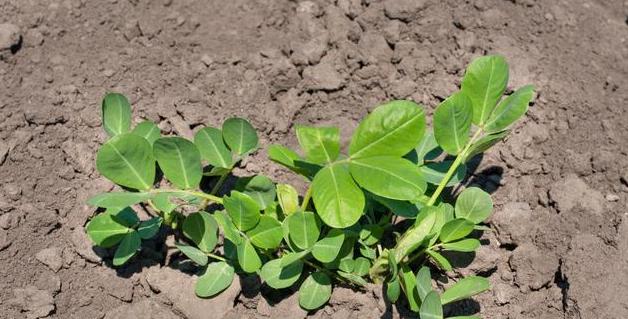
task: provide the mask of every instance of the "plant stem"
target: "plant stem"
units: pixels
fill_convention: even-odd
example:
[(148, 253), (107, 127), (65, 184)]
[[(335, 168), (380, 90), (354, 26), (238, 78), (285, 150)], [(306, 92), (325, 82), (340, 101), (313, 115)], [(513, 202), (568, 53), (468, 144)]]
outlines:
[(153, 193), (179, 193), (191, 195), (195, 196), (217, 203), (222, 204), (222, 198), (219, 197), (214, 195), (201, 192), (197, 191), (184, 190), (172, 189), (155, 189), (150, 191)]
[(303, 201), (301, 206), (301, 210), (304, 211), (305, 211), (309, 203), (312, 193), (312, 188), (313, 187), (309, 186), (304, 196)]
[(337, 275), (331, 271), (323, 267), (317, 265), (307, 260), (303, 259), (303, 261), (305, 264), (310, 266), (318, 270), (324, 272), (338, 280), (353, 285), (353, 283), (349, 280)]
[(212, 253), (206, 253), (207, 255), (208, 256), (217, 260), (221, 260), (220, 261), (226, 262), (226, 259), (223, 257), (216, 255)]
[(230, 174), (231, 170), (228, 171), (221, 175), (219, 179), (213, 187), (210, 192), (210, 194), (214, 195), (218, 192), (229, 174)]
[(439, 184), (437, 188), (429, 200), (426, 205), (429, 206), (433, 206), (436, 201), (439, 197), (443, 190), (444, 190), (460, 164), (461, 164), (468, 154), (467, 154), (471, 146), (482, 133), (483, 131), (482, 129), (478, 129), (472, 137), (467, 143), (463, 149), (458, 155), (452, 164), (444, 177)]

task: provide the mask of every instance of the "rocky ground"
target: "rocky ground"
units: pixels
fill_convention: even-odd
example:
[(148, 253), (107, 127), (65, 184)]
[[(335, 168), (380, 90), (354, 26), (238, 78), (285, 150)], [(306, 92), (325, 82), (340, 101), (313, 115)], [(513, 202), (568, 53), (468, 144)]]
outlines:
[[(105, 91), (118, 91), (128, 95), (135, 109), (135, 119), (147, 118), (158, 123), (163, 132), (190, 136), (199, 125), (217, 125), (230, 115), (248, 118), (261, 132), (261, 145), (277, 142), (295, 146), (293, 123), (340, 126), (346, 142), (357, 121), (376, 105), (391, 99), (410, 99), (424, 104), (429, 114), (441, 100), (457, 90), (464, 68), (473, 57), (489, 53), (503, 54), (511, 64), (511, 88), (531, 83), (539, 89), (533, 107), (511, 137), (484, 157), (467, 183), (478, 184), (492, 192), (497, 207), (489, 225), (496, 231), (488, 234), (473, 263), (458, 258), (460, 273), (490, 276), (493, 291), (446, 309), (451, 314), (479, 312), (483, 318), (628, 318), (628, 148), (628, 2), (604, 0), (464, 0), (329, 0), (325, 1), (189, 0), (0, 0), (0, 318), (206, 318), (210, 312), (212, 318), (393, 318), (410, 316), (405, 308), (386, 305), (377, 286), (364, 293), (336, 287), (329, 306), (308, 315), (297, 306), (296, 295), (276, 296), (247, 277), (214, 300), (194, 298), (191, 275), (161, 264), (163, 253), (160, 243), (144, 248), (140, 257), (123, 269), (113, 270), (107, 252), (93, 249), (82, 228), (94, 211), (84, 204), (88, 196), (112, 188), (94, 169), (95, 151), (106, 136), (100, 126), (100, 102)], [(263, 150), (242, 166), (242, 171), (268, 174), (278, 180), (299, 183), (292, 175), (268, 161)]]

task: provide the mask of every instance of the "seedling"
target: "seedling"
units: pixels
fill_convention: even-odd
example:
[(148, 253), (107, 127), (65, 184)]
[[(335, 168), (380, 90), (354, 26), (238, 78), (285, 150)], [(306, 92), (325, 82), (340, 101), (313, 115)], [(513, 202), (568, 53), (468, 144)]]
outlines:
[[(383, 284), (390, 302), (402, 301), (423, 319), (443, 318), (443, 306), (490, 289), (488, 279), (475, 276), (460, 279), (441, 293), (434, 289), (431, 273), (433, 269), (453, 270), (447, 252), (473, 252), (480, 246), (477, 233), (489, 229), (481, 224), (491, 215), (493, 204), (489, 194), (476, 187), (469, 187), (458, 194), (454, 203), (443, 200), (443, 191), (464, 181), (466, 174), (466, 162), (506, 137), (512, 124), (525, 114), (533, 94), (532, 86), (525, 86), (502, 99), (508, 80), (508, 66), (501, 56), (484, 56), (473, 61), (464, 75), (461, 90), (442, 102), (434, 111), (433, 130), (427, 130), (423, 107), (411, 101), (393, 101), (378, 107), (361, 122), (353, 134), (346, 154), (341, 152), (339, 128), (296, 126), (296, 132), (302, 154), (280, 145), (270, 145), (267, 150), (270, 159), (301, 175), (311, 183), (303, 197), (290, 185), (274, 183), (262, 175), (238, 178), (233, 189), (223, 189), (223, 183), (238, 162), (258, 148), (258, 137), (253, 127), (244, 119), (232, 118), (225, 121), (221, 129), (209, 127), (199, 130), (192, 141), (173, 136), (163, 137), (155, 123), (144, 121), (131, 130), (131, 109), (126, 97), (115, 93), (106, 94), (103, 103), (103, 126), (111, 138), (97, 152), (97, 168), (101, 174), (119, 186), (121, 190), (93, 196), (88, 203), (104, 210), (89, 221), (86, 231), (97, 246), (115, 249), (113, 265), (119, 266), (129, 261), (141, 248), (141, 242), (157, 235), (160, 229), (171, 229), (181, 253), (198, 265), (199, 276), (194, 290), (199, 297), (213, 297), (229, 287), (235, 274), (258, 274), (265, 284), (275, 289), (298, 288), (299, 302), (304, 309), (315, 310), (329, 301), (334, 283), (340, 282), (360, 288), (370, 283)], [(154, 217), (140, 221), (135, 209), (142, 209)], [(218, 252), (219, 232), (223, 234), (222, 249)], [(164, 183), (155, 179), (163, 174)]]

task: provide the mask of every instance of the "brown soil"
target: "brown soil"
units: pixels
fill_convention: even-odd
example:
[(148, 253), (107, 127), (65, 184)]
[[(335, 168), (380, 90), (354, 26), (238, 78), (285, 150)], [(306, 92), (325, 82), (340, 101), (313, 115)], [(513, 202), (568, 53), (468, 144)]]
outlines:
[[(293, 294), (277, 296), (247, 277), (215, 300), (195, 299), (189, 275), (161, 264), (163, 252), (157, 241), (129, 266), (116, 271), (110, 267), (110, 252), (92, 249), (82, 227), (94, 211), (83, 204), (88, 196), (112, 188), (94, 169), (94, 154), (106, 137), (100, 126), (100, 100), (106, 91), (115, 90), (130, 96), (136, 117), (157, 121), (163, 132), (189, 136), (199, 124), (217, 125), (230, 115), (248, 118), (261, 132), (262, 145), (277, 142), (295, 146), (292, 123), (341, 126), (345, 142), (358, 120), (377, 104), (396, 98), (410, 98), (425, 105), (428, 112), (456, 89), (466, 64), (475, 56), (491, 53), (505, 54), (511, 65), (511, 88), (532, 82), (539, 93), (525, 120), (508, 140), (486, 154), (468, 182), (492, 191), (497, 208), (489, 223), (496, 233), (486, 234), (484, 244), (470, 264), (465, 258), (456, 258), (461, 274), (478, 273), (491, 278), (493, 291), (446, 309), (449, 315), (479, 312), (483, 318), (628, 318), (628, 221), (625, 217), (628, 198), (628, 25), (628, 4), (622, 1), (438, 0), (218, 1), (188, 0), (56, 0), (46, 1), (0, 0), (0, 318), (180, 318), (303, 317)], [(410, 316), (405, 308), (386, 305), (377, 286), (365, 293), (337, 287), (329, 305), (310, 316), (321, 318), (370, 318)], [(263, 172), (283, 182), (299, 181), (260, 154), (243, 164), (242, 172)]]

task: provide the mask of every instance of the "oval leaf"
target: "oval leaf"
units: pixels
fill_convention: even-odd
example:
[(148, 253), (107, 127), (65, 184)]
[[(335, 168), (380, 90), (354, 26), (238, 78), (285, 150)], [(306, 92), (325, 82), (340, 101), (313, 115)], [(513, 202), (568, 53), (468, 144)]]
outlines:
[(140, 136), (144, 138), (152, 145), (155, 141), (161, 137), (161, 132), (158, 126), (154, 123), (150, 121), (143, 121), (134, 128), (131, 133)]
[(117, 248), (114, 255), (113, 262), (113, 266), (120, 266), (124, 264), (131, 258), (136, 254), (141, 245), (141, 239), (139, 235), (136, 231), (133, 230), (126, 235), (125, 235), (120, 244)]
[(311, 127), (299, 125), (296, 128), (296, 135), (302, 150), (304, 151), (307, 160), (316, 163), (329, 163), (337, 159), (340, 149), (340, 138), (339, 129), (335, 127)]
[(99, 207), (108, 208), (112, 207), (117, 208), (130, 206), (147, 200), (152, 198), (155, 194), (138, 192), (139, 193), (131, 192), (110, 192), (108, 193), (102, 193), (94, 196), (88, 199), (87, 203), (92, 206)]
[(349, 165), (351, 174), (355, 180), (360, 186), (377, 195), (388, 198), (398, 200), (412, 200), (417, 198), (425, 192), (427, 185), (421, 174), (420, 169), (409, 161), (398, 157), (386, 156), (378, 156), (352, 160)]
[(324, 305), (330, 299), (332, 290), (331, 281), (328, 275), (322, 272), (314, 272), (304, 281), (299, 290), (299, 303), (301, 307), (307, 310), (314, 310)]
[(160, 217), (155, 217), (148, 220), (140, 222), (140, 223), (137, 229), (138, 233), (142, 239), (149, 239), (155, 236), (159, 230), (162, 222), (162, 218)]
[(230, 168), (233, 164), (232, 156), (230, 151), (223, 140), (223, 135), (221, 130), (211, 127), (206, 127), (197, 132), (194, 137), (194, 143), (198, 148), (203, 159), (207, 161), (211, 165), (215, 167)]
[(208, 256), (203, 252), (195, 247), (179, 243), (175, 243), (176, 247), (185, 255), (192, 260), (192, 261), (201, 266), (205, 266), (208, 262)]
[(363, 276), (367, 275), (371, 266), (371, 263), (367, 258), (363, 257), (358, 257), (357, 259), (356, 257), (354, 264), (353, 273), (359, 276)]
[(437, 252), (430, 250), (426, 250), (426, 252), (440, 267), (446, 271), (451, 271), (453, 268), (450, 263), (444, 256)]
[(401, 157), (411, 151), (416, 146), (423, 136), (425, 129), (425, 117), (422, 106), (410, 101), (401, 100), (390, 102), (378, 107), (361, 122), (353, 135), (349, 148), (349, 153), (351, 158), (355, 158), (384, 155)]
[(151, 188), (155, 178), (155, 162), (150, 144), (143, 138), (133, 134), (122, 134), (114, 137), (106, 143), (102, 145), (97, 154), (96, 165), (99, 172), (104, 176), (116, 184), (134, 189), (147, 190)]
[(395, 277), (393, 281), (388, 281), (386, 285), (386, 294), (387, 298), (391, 303), (395, 303), (398, 299), (399, 298), (401, 289), (399, 280)]
[(281, 223), (274, 218), (266, 215), (262, 215), (259, 220), (258, 224), (252, 229), (247, 232), (247, 236), (248, 236), (253, 245), (263, 249), (270, 249), (277, 248), (280, 244), (283, 238)]
[(477, 187), (471, 187), (464, 190), (458, 197), (455, 204), (455, 214), (456, 218), (464, 218), (476, 224), (477, 224), (483, 221), (491, 215), (493, 208), (493, 203), (489, 194)]
[(317, 219), (315, 214), (311, 212), (298, 212), (291, 215), (287, 220), (290, 239), (298, 247), (302, 249), (309, 249), (315, 244), (319, 237), (320, 233), (320, 224)]
[(207, 267), (203, 275), (200, 276), (197, 281), (195, 287), (195, 292), (197, 296), (205, 298), (211, 297), (221, 292), (231, 285), (234, 277), (234, 268), (225, 262), (214, 262)]
[(103, 126), (108, 135), (113, 137), (114, 136), (126, 133), (130, 130), (131, 120), (131, 109), (130, 104), (124, 95), (117, 93), (107, 93), (102, 102), (102, 110)]
[(158, 163), (166, 178), (178, 188), (183, 189), (197, 188), (202, 177), (202, 171), (200, 155), (199, 151), (193, 143), (181, 137), (164, 137), (157, 140), (153, 145), (154, 155)]
[(244, 119), (240, 118), (230, 118), (223, 123), (222, 130), (223, 138), (226, 143), (233, 152), (238, 155), (242, 155), (250, 152), (256, 149), (258, 144), (258, 137), (256, 131), (250, 123)]
[(416, 276), (416, 289), (418, 293), (419, 297), (422, 302), (424, 301), (426, 296), (433, 290), (432, 287), (431, 275), (429, 267), (423, 265), (419, 270)]
[[(450, 160), (446, 160), (441, 162), (433, 162), (427, 163), (420, 167), (422, 175), (427, 182), (434, 185), (439, 185), (442, 180), (445, 176), (451, 165), (454, 162)], [(452, 177), (447, 184), (447, 187), (451, 187), (456, 185), (462, 182), (466, 176), (466, 164), (460, 164), (457, 168)]]
[(451, 251), (464, 252), (472, 252), (476, 250), (480, 247), (481, 243), (478, 239), (470, 238), (454, 242), (448, 243), (443, 244), (442, 247), (443, 249)]
[(275, 185), (270, 178), (262, 175), (255, 175), (257, 176), (239, 178), (236, 184), (235, 189), (251, 197), (258, 203), (260, 210), (265, 209), (274, 202), (276, 195)]
[(262, 264), (261, 260), (255, 249), (249, 240), (245, 240), (237, 246), (237, 255), (238, 261), (242, 270), (248, 273), (252, 273), (255, 272), (261, 268)]
[(453, 285), (444, 291), (440, 299), (441, 299), (442, 304), (447, 304), (456, 301), (466, 299), (473, 296), (490, 289), (490, 281), (486, 278), (475, 276), (471, 276), (462, 279), (457, 282)]
[(444, 224), (441, 229), (439, 239), (444, 243), (451, 242), (465, 237), (469, 234), (474, 230), (474, 224), (470, 221), (464, 218), (459, 218), (450, 221)]
[(318, 214), (323, 222), (329, 226), (335, 228), (346, 228), (356, 223), (362, 215), (365, 203), (364, 194), (352, 179), (346, 167), (338, 164), (333, 164), (324, 168), (317, 173), (311, 185), (312, 189), (312, 198)]
[(434, 135), (436, 140), (443, 150), (452, 155), (456, 155), (464, 149), (469, 139), (469, 135), (470, 131), (473, 114), (473, 110), (470, 99), (467, 96), (460, 93), (456, 93), (441, 103), (435, 110), (433, 119)]
[(217, 243), (217, 232), (218, 226), (213, 216), (206, 212), (201, 211), (199, 212), (193, 213), (187, 216), (183, 222), (182, 228), (184, 235), (195, 243), (201, 251), (208, 253), (214, 250)]
[(113, 219), (111, 214), (107, 213), (102, 213), (91, 219), (87, 225), (86, 230), (88, 235), (93, 242), (98, 246), (106, 248), (114, 246), (124, 238), (126, 234), (133, 230), (125, 225), (120, 223)]
[(422, 244), (425, 239), (430, 233), (436, 219), (436, 211), (428, 208), (423, 208), (420, 213), (413, 227), (406, 231), (402, 237), (398, 241), (397, 247), (394, 251), (394, 260), (400, 262)]
[(470, 159), (479, 154), (484, 152), (497, 143), (504, 139), (511, 131), (506, 130), (501, 132), (486, 135), (482, 137), (472, 144), (468, 152), (466, 159)]
[(276, 189), (277, 198), (283, 212), (287, 216), (296, 212), (300, 210), (299, 204), (299, 200), (297, 191), (291, 185), (285, 184), (277, 184)]
[(281, 267), (285, 267), (295, 262), (299, 261), (311, 252), (306, 250), (296, 253), (290, 252), (286, 254), (281, 257)]
[(235, 226), (242, 231), (246, 231), (254, 227), (259, 222), (260, 216), (260, 208), (256, 201), (247, 195), (236, 191), (232, 191), (231, 196), (223, 198), (223, 205), (231, 218)]
[(345, 235), (343, 231), (339, 229), (331, 229), (327, 235), (322, 239), (314, 244), (312, 248), (312, 255), (318, 260), (322, 262), (327, 263), (332, 262), (337, 256), (341, 248), (345, 238)]
[(281, 289), (291, 287), (299, 278), (303, 268), (303, 263), (300, 261), (296, 261), (291, 263), (286, 266), (282, 266), (281, 259), (276, 259), (268, 262), (262, 267), (260, 275), (262, 279), (269, 286), (275, 289)]
[(473, 110), (473, 123), (479, 126), (483, 126), (491, 115), (497, 103), (500, 99), (506, 88), (509, 76), (508, 65), (502, 56), (494, 55), (480, 57), (472, 61), (468, 67), (463, 78), (461, 86), (461, 92), (471, 99)]
[(236, 245), (242, 242), (242, 238), (240, 235), (238, 230), (229, 216), (225, 211), (219, 211), (213, 215), (216, 221), (220, 226), (225, 237)]
[(415, 149), (416, 156), (418, 161), (417, 164), (421, 165), (427, 160), (433, 160), (441, 154), (442, 150), (440, 149), (432, 131), (427, 131), (424, 135)]
[(487, 122), (485, 126), (485, 130), (490, 133), (498, 132), (504, 130), (516, 121), (527, 112), (529, 103), (532, 99), (534, 92), (534, 87), (531, 85), (527, 85), (515, 91), (515, 92), (500, 102)]
[(420, 319), (443, 319), (443, 311), (441, 301), (439, 296), (437, 292), (433, 291), (427, 294), (422, 303), (420, 309)]

